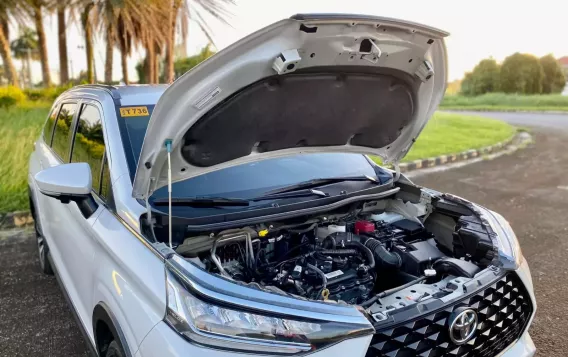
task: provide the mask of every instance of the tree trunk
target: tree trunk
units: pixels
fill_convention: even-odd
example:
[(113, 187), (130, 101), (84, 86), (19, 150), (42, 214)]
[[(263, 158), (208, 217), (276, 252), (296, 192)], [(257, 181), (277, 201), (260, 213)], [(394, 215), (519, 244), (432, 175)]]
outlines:
[(126, 39), (124, 34), (121, 34), (119, 38), (120, 51), (121, 55), (121, 63), (122, 75), (122, 79), (125, 85), (129, 85), (128, 70), (127, 64), (128, 52), (128, 44), (127, 39)]
[(46, 36), (44, 29), (43, 22), (42, 11), (41, 7), (36, 7), (34, 10), (34, 21), (38, 38), (39, 52), (41, 65), (42, 69), (42, 73), (43, 83), (45, 87), (51, 86), (51, 78), (49, 66), (47, 45)]
[(4, 16), (0, 21), (0, 26), (1, 26), (4, 33), (5, 38), (10, 42), (9, 40), (10, 38), (10, 31), (9, 24), (7, 18), (7, 16)]
[(155, 78), (154, 74), (155, 68), (155, 49), (153, 44), (151, 40), (150, 42), (146, 48), (147, 55), (146, 56), (148, 59), (148, 66), (147, 79), (149, 84), (155, 84), (154, 80)]
[(154, 42), (154, 84), (156, 84), (160, 83), (159, 76), (160, 78), (160, 70), (159, 61), (160, 49), (157, 43)]
[(114, 45), (112, 29), (110, 26), (107, 30), (106, 39), (106, 43), (105, 66), (105, 70), (104, 79), (105, 83), (110, 84), (112, 83), (113, 61), (113, 47)]
[(0, 25), (0, 53), (3, 62), (5, 74), (9, 85), (12, 85), (18, 87), (18, 83), (16, 70), (13, 63), (10, 50), (9, 42), (4, 31), (4, 27)]
[(94, 5), (93, 3), (89, 3), (85, 8), (82, 17), (82, 23), (84, 31), (85, 39), (85, 44), (87, 67), (87, 81), (92, 84), (95, 83), (94, 72), (93, 42), (92, 26), (90, 22), (90, 12)]
[(175, 36), (176, 30), (177, 14), (181, 5), (181, 0), (173, 0), (173, 6), (170, 15), (169, 31), (166, 40), (165, 68), (165, 78), (167, 83), (173, 82), (175, 78), (174, 65)]
[(69, 80), (69, 72), (67, 50), (66, 28), (65, 9), (65, 5), (59, 5), (57, 10), (58, 30), (58, 37), (60, 76), (60, 84), (66, 84)]

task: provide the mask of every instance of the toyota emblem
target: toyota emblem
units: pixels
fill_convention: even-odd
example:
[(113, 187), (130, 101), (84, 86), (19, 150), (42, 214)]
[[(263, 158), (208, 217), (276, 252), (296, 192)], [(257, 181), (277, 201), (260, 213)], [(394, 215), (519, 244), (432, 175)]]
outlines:
[(450, 317), (449, 334), (451, 341), (457, 345), (463, 344), (469, 341), (473, 336), (477, 328), (478, 323), (478, 319), (477, 314), (473, 309), (469, 308), (459, 308), (454, 311)]

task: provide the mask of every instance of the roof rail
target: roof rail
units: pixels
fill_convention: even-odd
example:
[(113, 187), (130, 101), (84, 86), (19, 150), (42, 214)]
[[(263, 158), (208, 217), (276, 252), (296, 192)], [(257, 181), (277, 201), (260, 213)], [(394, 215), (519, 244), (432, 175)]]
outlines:
[(81, 85), (75, 86), (69, 89), (81, 88), (90, 89), (88, 88), (95, 89), (99, 89), (103, 90), (107, 92), (111, 95), (113, 99), (121, 99), (121, 97), (117, 87), (111, 85), (101, 84), (84, 84), (86, 85)]

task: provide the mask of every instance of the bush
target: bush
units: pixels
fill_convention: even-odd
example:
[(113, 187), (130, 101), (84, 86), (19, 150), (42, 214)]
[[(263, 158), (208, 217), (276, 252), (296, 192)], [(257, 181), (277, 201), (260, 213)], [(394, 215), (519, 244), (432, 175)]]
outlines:
[(27, 98), (32, 101), (49, 101), (49, 102), (53, 101), (60, 95), (67, 90), (73, 86), (71, 85), (66, 85), (64, 86), (52, 87), (37, 89), (24, 89), (24, 93)]
[(507, 93), (530, 94), (541, 94), (543, 89), (544, 72), (539, 59), (534, 56), (527, 54), (515, 53), (505, 59), (501, 67), (500, 80), (500, 87), (503, 92)]
[(558, 62), (553, 55), (550, 54), (543, 57), (539, 60), (544, 72), (543, 88), (542, 92), (547, 94), (554, 93), (561, 93), (564, 88), (566, 84), (566, 79), (562, 68)]
[(478, 63), (471, 73), (467, 73), (461, 87), (461, 93), (465, 95), (479, 95), (498, 91), (499, 85), (499, 79), (500, 67), (494, 59), (490, 58), (491, 59), (484, 59)]
[(174, 65), (175, 77), (177, 78), (181, 76), (211, 56), (216, 53), (210, 49), (209, 45), (208, 45), (202, 49), (199, 54), (175, 61)]
[(23, 102), (26, 98), (25, 94), (18, 88), (11, 86), (5, 87), (0, 87), (0, 108), (10, 108), (14, 106), (19, 103)]

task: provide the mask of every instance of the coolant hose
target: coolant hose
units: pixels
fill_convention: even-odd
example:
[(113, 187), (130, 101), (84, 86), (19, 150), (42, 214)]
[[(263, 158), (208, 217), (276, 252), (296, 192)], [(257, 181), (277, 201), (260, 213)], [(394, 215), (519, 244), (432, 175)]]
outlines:
[(373, 238), (368, 238), (364, 245), (366, 248), (370, 249), (379, 262), (381, 263), (383, 267), (394, 268), (400, 268), (402, 264), (402, 260), (399, 254), (392, 252), (388, 251), (381, 242)]

